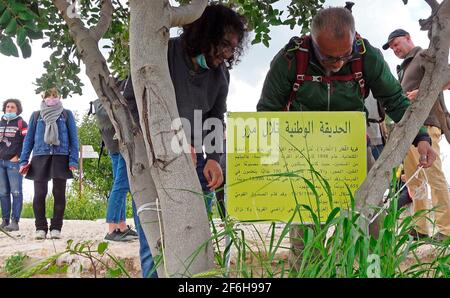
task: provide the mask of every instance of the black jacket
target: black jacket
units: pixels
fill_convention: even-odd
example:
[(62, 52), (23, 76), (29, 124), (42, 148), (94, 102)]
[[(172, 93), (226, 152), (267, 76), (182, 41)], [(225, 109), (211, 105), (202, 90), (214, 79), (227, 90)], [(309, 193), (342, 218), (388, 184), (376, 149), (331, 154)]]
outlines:
[(0, 123), (0, 160), (9, 160), (15, 156), (20, 156), (22, 149), (23, 142), (26, 134), (28, 125), (19, 115), (15, 119), (7, 120), (3, 117), (1, 118)]

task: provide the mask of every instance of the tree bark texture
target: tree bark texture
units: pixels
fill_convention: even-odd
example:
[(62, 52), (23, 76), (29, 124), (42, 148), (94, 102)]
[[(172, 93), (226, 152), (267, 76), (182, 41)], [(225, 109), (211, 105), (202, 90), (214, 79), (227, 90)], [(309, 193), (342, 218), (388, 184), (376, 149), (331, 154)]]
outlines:
[[(113, 8), (110, 0), (103, 0), (101, 18), (98, 25), (90, 29), (86, 28), (79, 18), (70, 18), (67, 14), (68, 3), (64, 0), (53, 0), (53, 4), (57, 7), (68, 26), (82, 60), (86, 67), (86, 73), (102, 103), (105, 108), (118, 136), (120, 151), (126, 162), (131, 194), (139, 211), (142, 206), (150, 206), (139, 214), (140, 221), (154, 257), (161, 253), (160, 231), (155, 203), (157, 197), (156, 188), (152, 180), (142, 131), (131, 114), (126, 101), (119, 90), (108, 68), (106, 61), (98, 47), (98, 41), (107, 30), (112, 16)], [(165, 276), (162, 265), (158, 270), (159, 276)]]
[[(144, 136), (152, 178), (156, 186), (161, 206), (164, 229), (165, 264), (168, 276), (183, 277), (210, 270), (214, 268), (212, 244), (210, 240), (211, 234), (201, 187), (190, 154), (173, 151), (172, 145), (179, 146), (185, 137), (182, 125), (172, 125), (173, 120), (179, 118), (174, 90), (168, 67), (167, 54), (170, 24), (182, 25), (182, 19), (191, 21), (200, 16), (206, 5), (207, 0), (192, 1), (190, 5), (177, 8), (175, 13), (167, 0), (148, 1), (144, 0), (131, 0), (130, 5), (130, 58), (133, 83), (140, 119), (140, 123)], [(188, 16), (189, 12), (196, 11), (193, 15)]]

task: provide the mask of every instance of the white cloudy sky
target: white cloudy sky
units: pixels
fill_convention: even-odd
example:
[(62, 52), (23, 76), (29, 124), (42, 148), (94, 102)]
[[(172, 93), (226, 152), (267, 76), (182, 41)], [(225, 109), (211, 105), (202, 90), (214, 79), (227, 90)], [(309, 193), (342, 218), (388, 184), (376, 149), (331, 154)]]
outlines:
[[(404, 6), (402, 0), (354, 0), (355, 4), (353, 11), (355, 17), (357, 30), (362, 36), (368, 39), (372, 45), (381, 48), (390, 32), (398, 28), (402, 28), (410, 32), (416, 45), (427, 47), (429, 43), (426, 33), (419, 30), (418, 20), (430, 16), (430, 10), (424, 0), (410, 0), (408, 5)], [(249, 46), (245, 54), (242, 58), (242, 62), (232, 70), (230, 90), (228, 98), (228, 111), (255, 111), (265, 76), (271, 60), (281, 47), (287, 43), (291, 36), (300, 34), (298, 29), (291, 30), (287, 27), (283, 28), (273, 28), (271, 34), (272, 39), (269, 48), (259, 45)], [(28, 59), (10, 58), (0, 55), (0, 80), (1, 84), (0, 93), (0, 101), (12, 97), (21, 99), (24, 106), (24, 117), (27, 121), (33, 111), (39, 109), (40, 97), (34, 93), (35, 87), (32, 82), (43, 72), (42, 64), (51, 52), (41, 48), (41, 43), (33, 43), (33, 56)], [(86, 113), (89, 107), (89, 102), (97, 97), (86, 76), (83, 74), (83, 81), (85, 85), (82, 96), (75, 96), (64, 101), (64, 106), (81, 114)], [(444, 139), (440, 142), (444, 167), (449, 182), (450, 180), (450, 146)], [(390, 51), (383, 51), (386, 60), (390, 66), (393, 73), (395, 73), (395, 66), (399, 63), (399, 59)], [(25, 181), (25, 199), (29, 200), (32, 194), (31, 181)], [(325, 6), (336, 6), (345, 4), (345, 0), (326, 0)], [(450, 109), (450, 92), (446, 91), (447, 105)], [(176, 30), (170, 31), (175, 34)]]

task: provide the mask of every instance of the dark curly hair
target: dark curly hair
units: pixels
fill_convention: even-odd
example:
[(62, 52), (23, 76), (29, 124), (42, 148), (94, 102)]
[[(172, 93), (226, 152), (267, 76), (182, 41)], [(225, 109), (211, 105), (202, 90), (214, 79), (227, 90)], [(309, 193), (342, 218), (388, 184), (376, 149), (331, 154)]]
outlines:
[(8, 103), (14, 103), (16, 105), (17, 109), (17, 115), (20, 115), (22, 112), (23, 111), (22, 106), (20, 100), (16, 99), (8, 99), (3, 102), (3, 112), (6, 113), (6, 107)]
[(244, 45), (248, 35), (247, 24), (245, 18), (230, 8), (220, 4), (213, 4), (206, 7), (201, 17), (194, 22), (190, 24), (183, 26), (183, 30), (181, 37), (183, 46), (190, 57), (195, 57), (203, 53), (209, 53), (213, 49), (215, 55), (219, 45), (223, 42), (225, 34), (229, 32), (237, 34), (238, 38), (238, 44), (232, 57), (225, 60), (226, 67), (231, 69), (233, 65), (239, 62), (239, 58), (243, 52)]

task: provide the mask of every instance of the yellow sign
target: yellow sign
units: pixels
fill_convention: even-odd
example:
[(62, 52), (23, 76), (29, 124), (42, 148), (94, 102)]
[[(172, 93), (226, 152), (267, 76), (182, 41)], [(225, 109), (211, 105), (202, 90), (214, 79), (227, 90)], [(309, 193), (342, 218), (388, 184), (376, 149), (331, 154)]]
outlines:
[[(366, 174), (366, 127), (365, 114), (360, 112), (229, 112), (227, 120), (227, 210), (230, 216), (242, 221), (288, 221), (293, 218), (293, 222), (313, 223), (311, 210), (324, 222), (332, 210), (337, 207), (348, 208), (350, 203), (348, 187), (353, 194), (363, 182)], [(310, 206), (310, 212), (307, 207), (301, 205)]]

